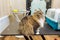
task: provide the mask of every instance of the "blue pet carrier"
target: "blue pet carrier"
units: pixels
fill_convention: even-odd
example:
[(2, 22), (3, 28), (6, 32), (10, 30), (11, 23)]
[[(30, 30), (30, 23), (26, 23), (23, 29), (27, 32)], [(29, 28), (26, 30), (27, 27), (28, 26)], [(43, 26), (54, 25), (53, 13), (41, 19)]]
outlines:
[(48, 9), (46, 16), (46, 22), (55, 30), (60, 30), (60, 9)]

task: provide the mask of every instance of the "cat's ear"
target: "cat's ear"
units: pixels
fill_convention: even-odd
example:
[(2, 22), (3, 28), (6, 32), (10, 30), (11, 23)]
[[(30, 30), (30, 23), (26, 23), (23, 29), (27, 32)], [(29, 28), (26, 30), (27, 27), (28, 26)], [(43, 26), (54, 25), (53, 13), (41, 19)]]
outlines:
[(42, 12), (42, 11), (39, 7), (39, 11)]
[(36, 9), (34, 10), (34, 14), (40, 10)]
[(37, 9), (33, 10), (36, 11), (37, 11)]
[(39, 8), (37, 9), (34, 10), (36, 11), (41, 11), (41, 9)]
[(37, 9), (35, 9), (34, 12), (37, 12)]
[(42, 15), (43, 13), (43, 12), (40, 8), (39, 11)]
[(38, 11), (42, 12), (42, 11), (39, 7)]

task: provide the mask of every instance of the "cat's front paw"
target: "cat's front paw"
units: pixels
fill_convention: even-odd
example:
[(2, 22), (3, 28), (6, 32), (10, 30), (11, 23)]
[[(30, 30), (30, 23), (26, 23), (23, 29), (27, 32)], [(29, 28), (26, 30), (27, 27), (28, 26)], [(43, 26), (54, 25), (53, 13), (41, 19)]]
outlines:
[(36, 34), (40, 34), (38, 31)]

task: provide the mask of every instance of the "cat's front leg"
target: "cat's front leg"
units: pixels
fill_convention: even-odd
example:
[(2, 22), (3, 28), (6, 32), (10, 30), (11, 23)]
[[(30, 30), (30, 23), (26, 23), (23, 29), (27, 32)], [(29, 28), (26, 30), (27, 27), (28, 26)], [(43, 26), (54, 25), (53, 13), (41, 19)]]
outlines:
[(40, 29), (39, 27), (36, 31), (36, 34), (41, 34), (39, 33)]

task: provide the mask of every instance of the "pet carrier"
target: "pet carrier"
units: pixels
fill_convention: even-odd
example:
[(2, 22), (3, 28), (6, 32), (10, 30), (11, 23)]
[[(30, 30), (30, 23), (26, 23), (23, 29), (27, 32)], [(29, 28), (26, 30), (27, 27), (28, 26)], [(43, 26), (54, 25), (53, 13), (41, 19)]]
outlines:
[(46, 16), (46, 22), (55, 30), (60, 30), (60, 9), (48, 9)]

